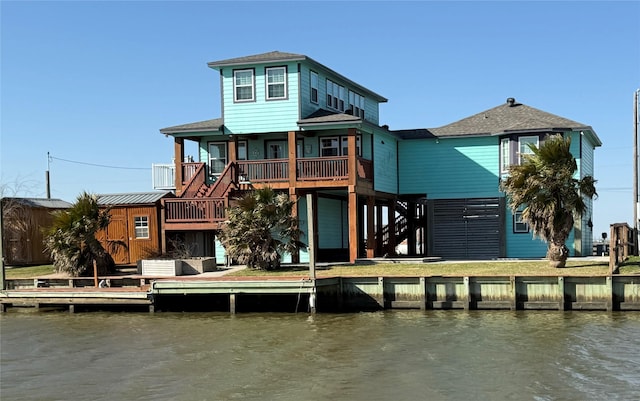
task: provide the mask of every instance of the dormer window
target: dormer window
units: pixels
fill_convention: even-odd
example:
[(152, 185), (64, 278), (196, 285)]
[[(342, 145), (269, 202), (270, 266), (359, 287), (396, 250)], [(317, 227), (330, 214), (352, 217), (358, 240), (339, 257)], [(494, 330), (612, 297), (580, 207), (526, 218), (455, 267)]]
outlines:
[(349, 91), (349, 107), (352, 111), (352, 115), (357, 117), (364, 118), (365, 99), (364, 96), (352, 91)]
[(234, 70), (234, 102), (247, 102), (255, 100), (254, 95), (254, 73), (253, 69), (248, 69), (244, 70)]
[(286, 67), (271, 67), (266, 69), (266, 100), (279, 100), (287, 98), (287, 90)]
[(344, 111), (345, 101), (345, 88), (332, 81), (328, 79), (326, 80), (327, 100), (327, 108), (332, 109), (339, 111)]
[(311, 102), (317, 104), (318, 102), (318, 86), (319, 82), (317, 73), (313, 71), (310, 71), (310, 98)]

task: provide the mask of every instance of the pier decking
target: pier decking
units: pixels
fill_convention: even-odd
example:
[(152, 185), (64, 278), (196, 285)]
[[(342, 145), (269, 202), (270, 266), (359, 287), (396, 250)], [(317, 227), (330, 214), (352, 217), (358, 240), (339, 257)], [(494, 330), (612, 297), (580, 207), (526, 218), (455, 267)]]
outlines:
[(297, 277), (207, 277), (197, 276), (159, 277), (129, 276), (104, 278), (103, 284), (109, 288), (96, 288), (92, 279), (85, 278), (67, 279), (35, 279), (7, 280), (10, 289), (0, 292), (0, 305), (2, 312), (11, 307), (31, 306), (36, 307), (51, 306), (66, 307), (73, 313), (77, 305), (136, 307), (144, 306), (153, 312), (157, 304), (178, 299), (194, 299), (198, 296), (221, 297), (225, 299), (224, 308), (235, 314), (238, 301), (245, 305), (258, 299), (279, 295), (297, 295), (297, 300), (309, 305), (308, 311), (328, 311), (392, 309), (444, 309), (567, 310), (640, 311), (640, 275), (617, 275), (593, 277), (559, 276), (489, 276), (481, 277), (441, 276), (415, 277), (337, 277), (312, 279)]

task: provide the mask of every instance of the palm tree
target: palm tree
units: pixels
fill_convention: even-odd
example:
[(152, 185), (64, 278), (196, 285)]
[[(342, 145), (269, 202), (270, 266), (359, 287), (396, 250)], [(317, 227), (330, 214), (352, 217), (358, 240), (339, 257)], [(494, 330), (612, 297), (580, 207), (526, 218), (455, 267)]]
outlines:
[(286, 194), (276, 192), (267, 186), (247, 193), (237, 200), (236, 206), (228, 208), (228, 220), (224, 223), (219, 237), (228, 255), (239, 263), (255, 269), (271, 270), (279, 268), (283, 253), (293, 253), (305, 245), (298, 240), (302, 234), (299, 228), (297, 219), (291, 215), (294, 204)]
[[(106, 229), (110, 221), (109, 209), (99, 209), (96, 196), (86, 193), (81, 194), (71, 208), (53, 212), (53, 221), (45, 240), (45, 246), (52, 256), (55, 270), (77, 276), (93, 273), (93, 261), (97, 264), (98, 274), (107, 274), (115, 271), (115, 264), (113, 258), (104, 248), (96, 236), (99, 231)], [(112, 251), (125, 244), (117, 241), (110, 241), (109, 244)]]
[(574, 225), (574, 216), (581, 216), (586, 210), (585, 198), (591, 199), (597, 196), (594, 177), (588, 176), (578, 179), (574, 177), (577, 167), (576, 160), (570, 152), (571, 138), (564, 139), (560, 134), (546, 137), (540, 148), (530, 145), (533, 154), (525, 156), (523, 164), (510, 166), (508, 178), (501, 183), (501, 189), (506, 192), (509, 205), (514, 212), (524, 206), (522, 218), (531, 228), (534, 234), (548, 243), (547, 257), (552, 265), (564, 268), (568, 255), (568, 249), (565, 244)]

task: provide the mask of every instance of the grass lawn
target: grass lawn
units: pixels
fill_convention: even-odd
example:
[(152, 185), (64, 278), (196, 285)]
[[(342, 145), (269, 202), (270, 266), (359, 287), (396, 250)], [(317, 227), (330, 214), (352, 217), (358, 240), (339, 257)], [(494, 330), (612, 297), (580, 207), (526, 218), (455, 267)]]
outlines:
[[(514, 275), (549, 276), (608, 276), (608, 262), (572, 260), (567, 263), (567, 267), (560, 269), (550, 267), (547, 261), (506, 261), (427, 263), (414, 264), (400, 263), (362, 265), (336, 265), (318, 269), (316, 273), (316, 277), (355, 276), (508, 276)], [(285, 276), (296, 276), (303, 277), (308, 276), (308, 266), (286, 267), (277, 271), (264, 271), (247, 269), (230, 274), (232, 276), (266, 276), (270, 277)], [(640, 258), (635, 257), (629, 259), (620, 269), (620, 274), (640, 274)]]
[(36, 265), (38, 266), (19, 267), (5, 268), (5, 277), (8, 279), (31, 278), (41, 277), (55, 273), (53, 265)]
[[(608, 262), (602, 262), (574, 259), (567, 262), (567, 267), (560, 269), (551, 268), (547, 261), (517, 261), (513, 260), (505, 261), (428, 263), (413, 264), (399, 263), (360, 265), (336, 265), (319, 268), (316, 273), (318, 277), (353, 276), (499, 276), (521, 275), (542, 276), (606, 276), (608, 272)], [(265, 271), (246, 269), (229, 275), (233, 276), (275, 277), (280, 276), (308, 277), (308, 266), (304, 266), (286, 267), (277, 271)], [(52, 265), (5, 268), (5, 278), (10, 279), (43, 277), (55, 272)], [(640, 257), (630, 257), (620, 268), (620, 274), (640, 274)]]

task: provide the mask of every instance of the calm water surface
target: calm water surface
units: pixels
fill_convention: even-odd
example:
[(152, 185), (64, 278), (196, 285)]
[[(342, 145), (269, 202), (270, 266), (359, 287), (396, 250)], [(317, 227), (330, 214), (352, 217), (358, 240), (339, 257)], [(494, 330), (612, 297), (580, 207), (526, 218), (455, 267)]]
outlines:
[(257, 314), (163, 313), (151, 314), (94, 312), (86, 314), (10, 312), (1, 316), (1, 400), (636, 400), (640, 399), (640, 313), (464, 311), (393, 312), (353, 314), (321, 314), (311, 317), (304, 314)]

